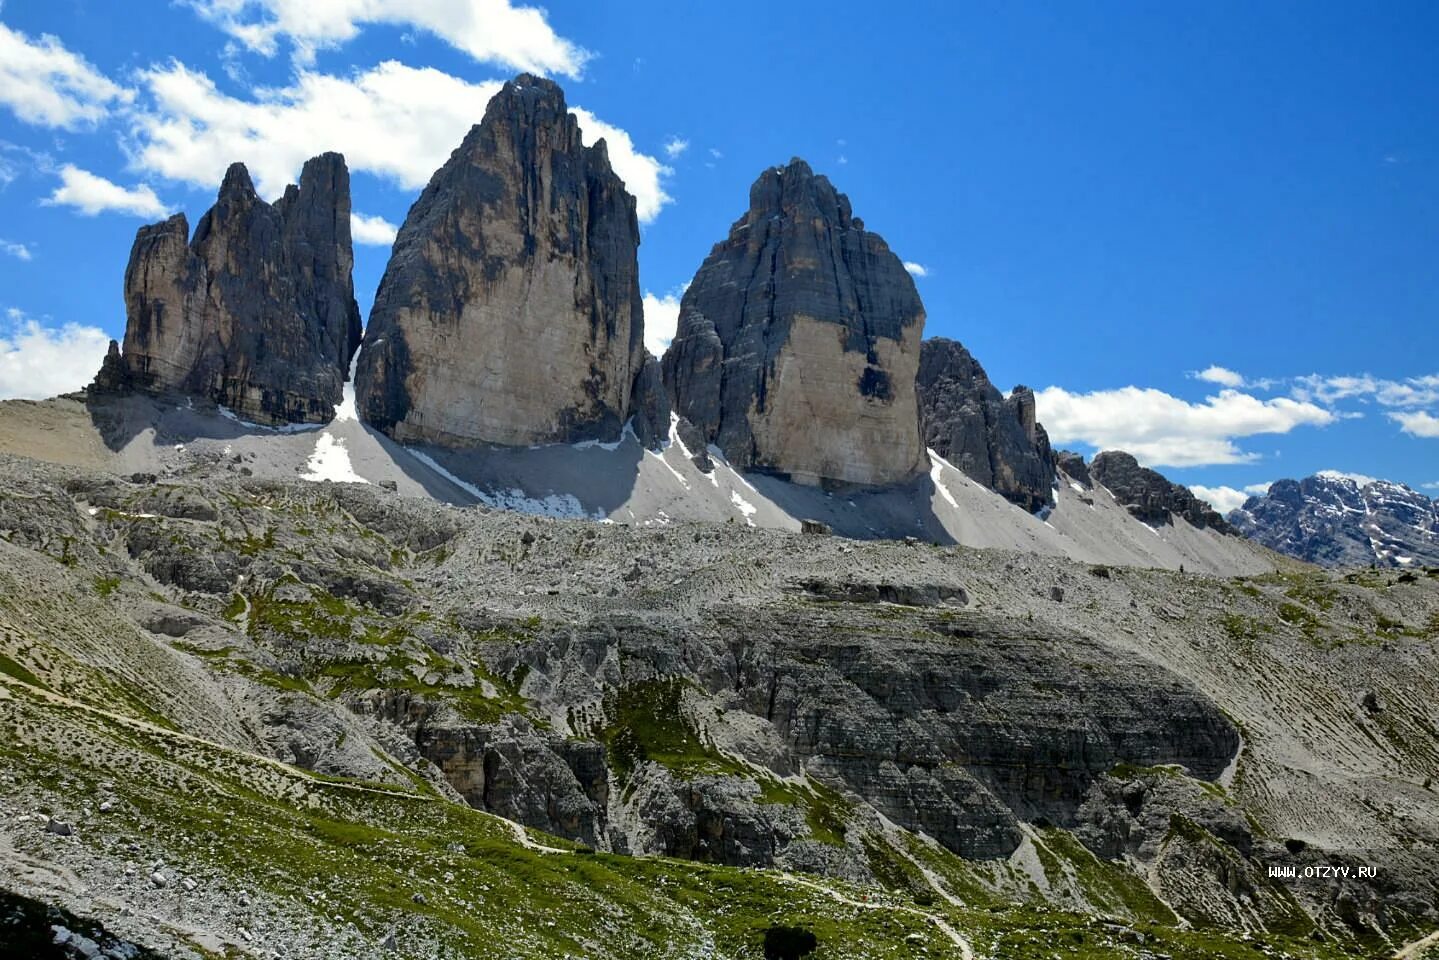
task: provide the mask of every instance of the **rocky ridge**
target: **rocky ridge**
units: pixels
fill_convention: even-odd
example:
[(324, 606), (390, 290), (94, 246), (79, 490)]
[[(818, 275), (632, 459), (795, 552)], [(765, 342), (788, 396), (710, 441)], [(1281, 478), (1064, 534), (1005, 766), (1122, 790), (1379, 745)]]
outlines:
[(1185, 486), (1173, 483), (1156, 471), (1140, 466), (1134, 456), (1122, 451), (1105, 451), (1096, 455), (1088, 465), (1087, 472), (1091, 481), (1103, 486), (1137, 518), (1150, 525), (1171, 523), (1174, 517), (1182, 517), (1196, 527), (1213, 529), (1221, 533), (1231, 532), (1228, 522), (1205, 501), (1199, 499)]
[(353, 293), (349, 174), (341, 155), (327, 153), (305, 162), (299, 181), (271, 205), (257, 196), (244, 164), (234, 163), (226, 173), (216, 203), (198, 222), (192, 239), (183, 213), (138, 230), (125, 275), (126, 329), (123, 348), (113, 342), (93, 388), (98, 392), (148, 391), (201, 397), (228, 408), (240, 417), (265, 424), (328, 421), (333, 417), (362, 328)]
[(663, 357), (665, 378), (675, 409), (739, 469), (781, 474), (799, 482), (882, 486), (906, 482), (925, 471), (914, 387), (925, 313), (911, 277), (880, 236), (865, 229), (846, 196), (797, 158), (786, 165), (765, 170), (751, 187), (749, 208), (711, 252), (682, 297), (676, 336)]
[(1381, 480), (1363, 481), (1335, 474), (1320, 474), (1299, 480), (1285, 479), (1276, 481), (1263, 496), (1252, 497), (1227, 518), (1236, 530), (1272, 549), (1306, 561), (1332, 567), (1360, 566), (1411, 567), (1439, 564), (1439, 502), (1403, 485)]
[(613, 170), (603, 139), (584, 147), (578, 122), (555, 83), (524, 74), (506, 84), (488, 105), (484, 117), (434, 176), (412, 208), (400, 230), (376, 298), (356, 374), (360, 417), (397, 440), (458, 448), (487, 443), (512, 445), (616, 439), (632, 414), (651, 444), (668, 432), (668, 413), (643, 346), (643, 316), (637, 264), (639, 233), (634, 200)]
[(1042, 425), (1037, 422), (1034, 395), (1026, 386), (1016, 386), (1007, 399), (991, 382), (979, 362), (960, 343), (942, 337), (922, 341), (917, 379), (917, 392), (924, 444), (979, 484), (989, 488), (1032, 513), (1053, 502), (1055, 475), (1054, 454)]

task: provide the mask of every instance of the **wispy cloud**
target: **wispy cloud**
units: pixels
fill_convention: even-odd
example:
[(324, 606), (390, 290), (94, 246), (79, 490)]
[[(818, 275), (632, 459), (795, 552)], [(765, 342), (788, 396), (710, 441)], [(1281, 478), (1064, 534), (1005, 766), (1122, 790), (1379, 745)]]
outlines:
[(0, 252), (25, 262), (31, 261), (33, 257), (32, 252), (26, 244), (12, 241), (0, 237)]
[(92, 126), (107, 117), (115, 105), (128, 102), (134, 94), (110, 80), (81, 56), (68, 50), (56, 37), (45, 35), (33, 39), (0, 23), (0, 105), (10, 108), (21, 121), (34, 125), (71, 130)]
[(150, 186), (143, 184), (130, 188), (125, 188), (109, 180), (70, 164), (66, 164), (60, 168), (61, 185), (43, 203), (47, 205), (72, 206), (89, 217), (104, 212), (118, 212), (146, 218), (163, 217), (168, 211)]
[(905, 261), (903, 264), (904, 269), (913, 276), (921, 278), (929, 276), (929, 271), (925, 266), (917, 262), (909, 261)]
[(290, 42), (296, 60), (303, 64), (313, 63), (316, 51), (341, 46), (356, 37), (366, 25), (379, 24), (429, 33), (477, 61), (528, 72), (578, 77), (592, 54), (554, 32), (541, 8), (514, 5), (506, 0), (188, 0), (189, 5), (248, 49), (265, 56), (274, 56), (283, 40)]
[(690, 146), (690, 142), (677, 136), (672, 136), (663, 144), (663, 149), (667, 157), (671, 160), (675, 160), (685, 153)]
[(1411, 407), (1439, 405), (1439, 373), (1396, 380), (1378, 377), (1366, 373), (1357, 375), (1321, 375), (1315, 374), (1294, 378), (1292, 393), (1298, 399), (1312, 399), (1322, 403), (1333, 404), (1346, 399), (1370, 400), (1389, 407)]

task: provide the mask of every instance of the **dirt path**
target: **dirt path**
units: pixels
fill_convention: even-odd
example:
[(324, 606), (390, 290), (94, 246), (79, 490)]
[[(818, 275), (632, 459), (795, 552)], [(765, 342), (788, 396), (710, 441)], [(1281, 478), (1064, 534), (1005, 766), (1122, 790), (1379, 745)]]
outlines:
[(1429, 949), (1433, 947), (1439, 947), (1439, 930), (1427, 936), (1407, 944), (1394, 954), (1394, 960), (1418, 960), (1426, 955)]
[(959, 950), (963, 960), (976, 960), (971, 942), (941, 917), (916, 908), (887, 903), (857, 900), (837, 890), (788, 872), (780, 872), (776, 875), (784, 881), (822, 893), (843, 904), (863, 909), (887, 910), (914, 915), (928, 920), (950, 939)]

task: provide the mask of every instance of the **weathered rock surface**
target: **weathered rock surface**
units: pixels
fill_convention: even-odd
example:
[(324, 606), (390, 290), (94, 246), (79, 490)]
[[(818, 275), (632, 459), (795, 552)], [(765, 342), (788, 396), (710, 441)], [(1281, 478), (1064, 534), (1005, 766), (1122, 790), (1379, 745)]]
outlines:
[(341, 155), (328, 152), (305, 163), (299, 182), (271, 205), (257, 196), (244, 164), (233, 164), (226, 173), (215, 205), (200, 219), (192, 239), (183, 213), (138, 230), (124, 279), (127, 324), (122, 354), (113, 343), (92, 389), (111, 392), (131, 390), (178, 393), (213, 400), (246, 419), (264, 423), (319, 422), (331, 419), (362, 331), (359, 312), (353, 295), (349, 173)]
[(1055, 465), (1047, 434), (1036, 420), (1034, 395), (1028, 387), (1017, 385), (1007, 399), (994, 387), (980, 364), (961, 343), (943, 338), (932, 338), (921, 343), (917, 390), (924, 444), (974, 480), (1033, 513), (1052, 501)]
[(665, 379), (678, 413), (688, 420), (738, 468), (786, 475), (799, 482), (883, 485), (905, 482), (925, 468), (914, 389), (925, 312), (912, 280), (885, 242), (852, 214), (849, 199), (799, 159), (764, 172), (751, 188), (749, 209), (731, 228), (728, 237), (714, 247), (682, 299), (677, 334), (664, 357)]
[(1237, 531), (1275, 550), (1314, 563), (1335, 567), (1380, 565), (1400, 567), (1439, 565), (1439, 503), (1401, 484), (1384, 481), (1361, 483), (1347, 477), (1320, 474), (1299, 480), (1283, 479), (1275, 482), (1264, 496), (1252, 497), (1228, 516)]
[(1229, 523), (1205, 501), (1199, 499), (1186, 487), (1173, 483), (1156, 471), (1140, 466), (1134, 456), (1122, 451), (1105, 451), (1096, 455), (1088, 467), (1091, 480), (1104, 486), (1139, 519), (1152, 525), (1170, 523), (1175, 515), (1200, 528), (1208, 527), (1222, 533), (1232, 532)]
[(617, 438), (625, 421), (636, 412), (636, 389), (652, 406), (642, 412), (645, 423), (668, 425), (668, 414), (654, 409), (653, 371), (646, 373), (637, 253), (640, 238), (634, 200), (611, 167), (603, 140), (585, 148), (577, 119), (567, 108), (562, 90), (553, 82), (524, 74), (505, 85), (489, 104), (484, 117), (433, 177), (403, 223), (376, 298), (357, 372), (357, 399), (361, 418), (398, 440), (461, 448), (486, 443), (517, 445)]
[[(449, 807), (459, 801), (605, 850), (811, 871), (931, 897), (976, 894), (1100, 913), (1257, 931), (1252, 923), (1333, 937), (1434, 929), (1435, 795), (1421, 784), (1439, 773), (1432, 732), (1439, 581), (1422, 575), (1352, 578), (1309, 570), (1244, 581), (1080, 564), (1030, 554), (786, 534), (732, 524), (598, 525), (444, 507), (359, 484), (280, 482), (220, 475), (131, 479), (0, 457), (0, 653), (0, 710), (17, 742), (0, 779), (6, 855), (51, 851), (92, 888), (159, 906), (149, 876), (183, 897), (190, 928), (229, 927), (236, 889), (269, 898), (265, 875), (294, 868), (290, 851), (317, 848), (267, 842), (288, 818), (299, 836), (337, 838), (314, 857), (326, 915), (356, 915), (324, 878), (351, 875), (370, 898), (375, 876), (417, 910), (470, 898), (485, 919), (481, 894), (568, 866), (573, 853), (521, 851), (504, 827)], [(1267, 866), (1381, 863), (1380, 880), (1324, 885), (1270, 879)], [(330, 957), (335, 942), (306, 924), (275, 921), (266, 908), (267, 934), (291, 956)], [(574, 890), (575, 901), (603, 894), (621, 861), (601, 857), (604, 880)], [(74, 825), (75, 838), (55, 837), (29, 816), (38, 809)], [(304, 777), (291, 764), (372, 784)], [(942, 879), (929, 882), (904, 863), (912, 855)], [(1123, 902), (1092, 882), (1122, 879)]]

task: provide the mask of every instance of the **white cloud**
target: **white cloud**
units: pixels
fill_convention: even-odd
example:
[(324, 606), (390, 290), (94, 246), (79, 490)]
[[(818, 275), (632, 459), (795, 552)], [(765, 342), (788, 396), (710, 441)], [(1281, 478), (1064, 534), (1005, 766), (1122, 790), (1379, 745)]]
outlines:
[(1396, 380), (1381, 378), (1369, 374), (1338, 376), (1324, 376), (1313, 374), (1296, 378), (1292, 393), (1298, 399), (1306, 400), (1313, 399), (1323, 403), (1330, 404), (1346, 399), (1373, 400), (1384, 406), (1401, 407), (1431, 406), (1439, 403), (1439, 373)]
[(723, 152), (717, 148), (709, 147), (709, 153), (712, 158), (717, 160), (723, 158), (724, 156)]
[[(501, 84), (492, 80), (472, 83), (432, 68), (414, 68), (389, 60), (369, 70), (344, 77), (301, 70), (288, 87), (256, 89), (253, 100), (223, 94), (205, 74), (175, 62), (145, 70), (140, 77), (149, 95), (147, 103), (132, 112), (134, 160), (139, 167), (171, 179), (213, 190), (231, 161), (245, 161), (261, 195), (274, 198), (293, 180), (306, 159), (326, 150), (342, 151), (352, 171), (364, 171), (390, 180), (406, 190), (422, 188), (481, 116)], [(637, 152), (629, 135), (580, 108), (574, 108), (586, 144), (604, 136), (613, 167), (635, 197), (640, 221), (650, 222), (671, 199), (661, 181), (672, 172), (655, 158)]]
[(1419, 438), (1439, 438), (1439, 418), (1426, 411), (1414, 411), (1410, 412), (1394, 412), (1387, 415), (1400, 425), (1403, 432)]
[(676, 332), (680, 305), (680, 298), (677, 292), (658, 297), (647, 291), (643, 295), (645, 345), (649, 352), (657, 356), (662, 355), (671, 342)]
[(45, 205), (61, 205), (74, 207), (84, 214), (90, 216), (109, 211), (121, 212), (147, 218), (163, 217), (169, 211), (148, 185), (143, 184), (127, 189), (104, 178), (66, 163), (59, 172), (62, 182), (48, 198), (42, 201)]
[(634, 146), (630, 135), (625, 131), (602, 121), (583, 108), (574, 107), (570, 110), (577, 117), (584, 142), (588, 145), (601, 138), (605, 139), (611, 164), (616, 174), (623, 180), (628, 191), (636, 198), (638, 219), (644, 223), (652, 222), (664, 206), (674, 200), (663, 188), (662, 180), (674, 171), (653, 157), (640, 153)]
[(922, 278), (928, 276), (928, 269), (923, 265), (919, 263), (910, 261), (903, 262), (904, 269), (913, 276)]
[(690, 145), (689, 141), (676, 136), (672, 136), (664, 143), (663, 148), (667, 157), (672, 160), (676, 159), (684, 153)]
[(553, 31), (540, 8), (512, 5), (508, 0), (188, 0), (191, 6), (249, 49), (268, 57), (277, 53), (279, 38), (288, 38), (300, 63), (311, 63), (317, 50), (339, 46), (353, 39), (365, 25), (381, 24), (428, 32), (476, 60), (528, 72), (578, 77), (591, 54)]
[(1247, 485), (1242, 490), (1247, 494), (1253, 496), (1264, 496), (1268, 493), (1273, 484), (1272, 482), (1264, 482), (1260, 483)]
[(1189, 488), (1194, 495), (1207, 502), (1222, 514), (1226, 515), (1233, 510), (1241, 507), (1251, 494), (1228, 486), (1211, 487), (1200, 485), (1191, 485)]
[(48, 127), (71, 129), (92, 126), (107, 116), (112, 106), (129, 101), (133, 94), (105, 77), (82, 57), (68, 50), (55, 36), (41, 35), (37, 41), (0, 23), (0, 104), (9, 107), (23, 122)]
[(1338, 419), (1336, 414), (1317, 405), (1288, 398), (1261, 399), (1233, 390), (1224, 390), (1200, 403), (1191, 403), (1158, 390), (1129, 387), (1078, 394), (1053, 386), (1036, 394), (1038, 414), (1055, 444), (1086, 443), (1097, 449), (1125, 449), (1146, 465), (1184, 466), (1242, 463), (1258, 459), (1258, 455), (1240, 450), (1235, 440), (1258, 434), (1282, 434), (1302, 425), (1324, 426)]
[(1349, 480), (1361, 487), (1377, 482), (1377, 478), (1367, 475), (1330, 469), (1317, 471), (1316, 476), (1331, 479)]
[(354, 243), (379, 246), (388, 246), (393, 245), (398, 227), (381, 216), (372, 216), (352, 211), (351, 218), (351, 229)]
[(1197, 379), (1230, 388), (1238, 388), (1245, 385), (1245, 378), (1236, 372), (1216, 365), (1211, 366), (1194, 374)]
[(1434, 481), (1421, 484), (1422, 489), (1439, 490), (1439, 481)]
[(27, 262), (32, 259), (32, 253), (28, 246), (22, 243), (15, 242), (0, 238), (0, 251), (8, 255)]
[(45, 326), (12, 307), (7, 313), (9, 323), (0, 325), (0, 398), (42, 399), (77, 390), (92, 380), (108, 348), (109, 336), (100, 328), (70, 324), (59, 327)]

